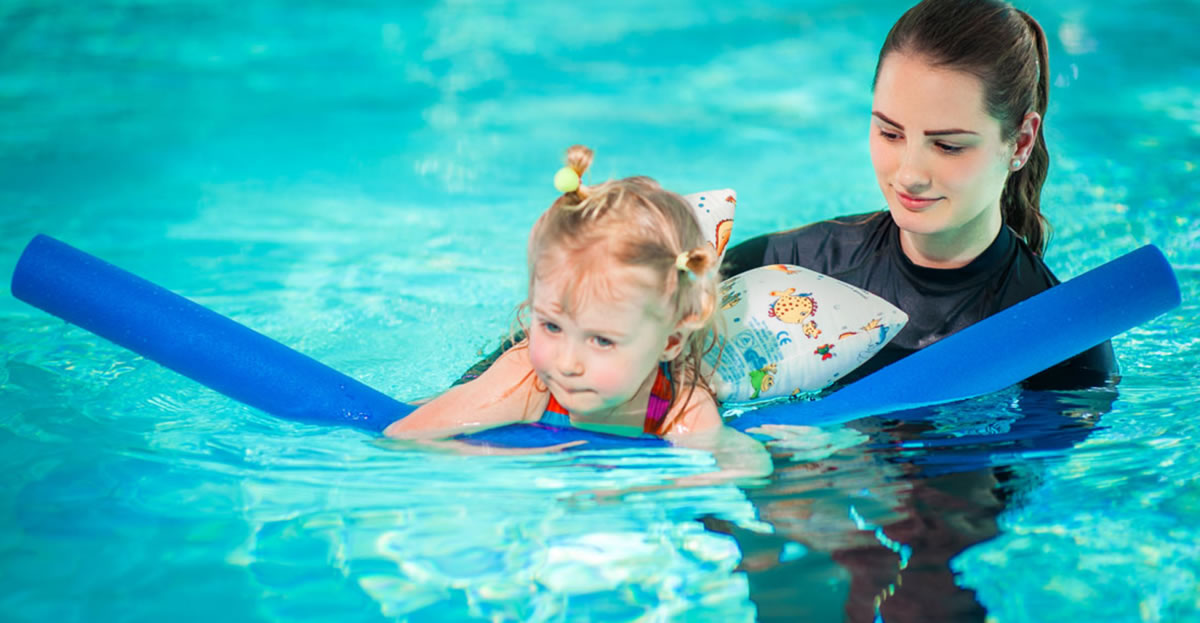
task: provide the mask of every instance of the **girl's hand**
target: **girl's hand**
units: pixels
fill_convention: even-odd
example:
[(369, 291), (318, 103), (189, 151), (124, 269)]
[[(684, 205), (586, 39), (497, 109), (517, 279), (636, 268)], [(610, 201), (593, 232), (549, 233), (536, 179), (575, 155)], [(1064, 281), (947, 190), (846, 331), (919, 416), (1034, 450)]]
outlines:
[(585, 439), (547, 446), (520, 448), (509, 448), (486, 445), (477, 445), (455, 440), (431, 440), (427, 439), (417, 440), (405, 441), (391, 441), (388, 445), (404, 447), (431, 448), (451, 451), (457, 454), (472, 455), (513, 456), (544, 454), (558, 452), (587, 443)]
[(802, 425), (767, 424), (758, 427), (747, 429), (746, 433), (772, 437), (766, 444), (767, 449), (791, 453), (791, 461), (806, 462), (822, 460), (841, 450), (859, 445), (869, 438), (864, 434), (849, 428), (824, 428)]
[(460, 454), (476, 455), (514, 456), (544, 454), (558, 452), (587, 443), (585, 440), (580, 440), (540, 447), (516, 448), (510, 448), (487, 445), (478, 445), (452, 440), (432, 441), (421, 442), (425, 445), (448, 449)]

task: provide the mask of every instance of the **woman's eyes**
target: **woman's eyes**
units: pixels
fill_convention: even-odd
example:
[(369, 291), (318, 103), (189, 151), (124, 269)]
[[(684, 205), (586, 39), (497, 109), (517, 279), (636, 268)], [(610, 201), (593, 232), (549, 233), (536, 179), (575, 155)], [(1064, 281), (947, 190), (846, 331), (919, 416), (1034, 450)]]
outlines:
[[(965, 146), (955, 145), (939, 141), (934, 143), (935, 147), (940, 151), (948, 155), (954, 155), (963, 152), (966, 148)], [(880, 136), (885, 140), (890, 142), (904, 139), (900, 133), (887, 130), (888, 129), (880, 128), (878, 130)]]
[(600, 336), (593, 336), (593, 343), (602, 348), (608, 348), (616, 344), (615, 342), (607, 338)]
[(561, 332), (561, 327), (553, 322), (547, 321), (543, 321), (541, 324), (544, 331), (548, 333), (557, 333)]

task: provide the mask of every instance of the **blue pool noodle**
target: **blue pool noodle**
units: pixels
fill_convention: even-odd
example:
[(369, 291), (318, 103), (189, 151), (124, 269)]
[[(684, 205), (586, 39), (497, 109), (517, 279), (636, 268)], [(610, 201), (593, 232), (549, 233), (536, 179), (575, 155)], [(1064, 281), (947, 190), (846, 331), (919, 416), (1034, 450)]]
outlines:
[[(13, 296), (111, 341), (243, 403), (282, 418), (320, 424), (348, 425), (376, 432), (415, 409), (356, 380), (224, 316), (102, 260), (45, 235), (38, 235), (28, 244), (18, 262), (12, 280)], [(657, 439), (637, 439), (570, 429), (556, 430), (539, 427), (505, 426), (467, 436), (469, 442), (517, 447), (543, 446), (578, 440), (588, 441), (587, 448), (661, 446), (666, 443)]]
[[(314, 423), (350, 425), (377, 432), (414, 409), (207, 308), (52, 238), (40, 234), (30, 242), (18, 262), (11, 285), (14, 296), (163, 365), (243, 403), (283, 418)], [(1022, 302), (852, 384), (820, 401), (767, 406), (741, 416), (731, 424), (743, 430), (762, 423), (820, 424), (976, 396), (1007, 387), (1178, 305), (1179, 287), (1166, 260), (1157, 249), (1149, 245)], [(582, 431), (513, 425), (469, 435), (476, 442), (515, 446), (545, 445), (575, 440), (588, 441), (587, 447), (663, 445), (660, 440), (639, 440)]]
[(819, 401), (773, 404), (745, 414), (730, 425), (742, 430), (765, 424), (835, 424), (867, 416), (971, 398), (1006, 388), (1172, 309), (1181, 302), (1177, 280), (1161, 250), (1149, 244), (1014, 305), (851, 384)]
[(284, 418), (317, 423), (338, 422), (378, 431), (409, 412), (411, 408), (309, 357), (183, 297), (48, 236), (38, 235), (28, 244), (13, 273), (12, 292), (15, 297), (111, 341), (243, 403)]

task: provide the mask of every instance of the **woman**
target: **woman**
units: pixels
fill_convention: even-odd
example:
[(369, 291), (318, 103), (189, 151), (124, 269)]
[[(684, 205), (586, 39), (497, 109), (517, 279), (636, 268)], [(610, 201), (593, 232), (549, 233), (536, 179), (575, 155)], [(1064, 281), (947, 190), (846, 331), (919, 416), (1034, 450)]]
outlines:
[[(873, 371), (1058, 283), (1041, 258), (1047, 236), (1038, 200), (1049, 164), (1042, 131), (1048, 96), (1047, 47), (1041, 27), (1028, 15), (996, 0), (925, 0), (900, 17), (883, 44), (875, 73), (870, 142), (872, 161), (889, 210), (839, 218), (749, 240), (727, 251), (725, 272), (732, 275), (764, 264), (789, 263), (805, 266), (876, 293), (910, 314), (909, 324), (857, 374)], [(746, 491), (762, 520), (773, 524), (775, 534), (764, 536), (705, 517), (705, 526), (737, 538), (759, 622), (838, 618), (847, 621), (986, 621), (989, 615), (972, 590), (963, 586), (948, 562), (965, 549), (995, 536), (1009, 496), (1029, 485), (1009, 454), (1012, 442), (985, 435), (968, 436), (953, 450), (923, 447), (929, 436), (944, 437), (939, 423), (928, 420), (879, 418), (856, 423), (874, 442), (844, 449), (824, 461), (778, 462), (770, 484)], [(1089, 392), (1018, 394), (1037, 430), (1054, 434), (1017, 437), (1016, 448), (1059, 451), (1087, 437), (1095, 420), (1082, 414), (1107, 412), (1116, 393), (1109, 389)], [(1058, 388), (1102, 384), (1117, 371), (1110, 343), (1105, 343), (1031, 379), (1029, 385)], [(819, 556), (784, 557), (785, 547), (796, 543), (821, 551), (846, 570), (841, 605), (812, 598), (812, 586), (830, 581)], [(873, 503), (877, 519), (837, 525), (864, 497)], [(1037, 337), (1013, 335), (1013, 356), (1020, 356), (1021, 342)], [(830, 491), (866, 492), (840, 499)], [(1003, 453), (989, 456), (991, 446)]]
[[(854, 373), (856, 377), (873, 371), (1059, 283), (1042, 259), (1047, 237), (1038, 199), (1050, 163), (1042, 131), (1047, 105), (1049, 78), (1045, 35), (1035, 19), (997, 0), (925, 0), (905, 13), (891, 30), (882, 47), (875, 74), (870, 143), (872, 162), (889, 210), (839, 218), (752, 239), (729, 249), (722, 272), (728, 277), (765, 264), (788, 263), (809, 268), (878, 294), (910, 315), (909, 323), (881, 352)], [(1062, 388), (1101, 385), (1118, 372), (1110, 343), (1106, 342), (1027, 381), (1030, 386)], [(1030, 336), (1014, 336), (1015, 347)]]

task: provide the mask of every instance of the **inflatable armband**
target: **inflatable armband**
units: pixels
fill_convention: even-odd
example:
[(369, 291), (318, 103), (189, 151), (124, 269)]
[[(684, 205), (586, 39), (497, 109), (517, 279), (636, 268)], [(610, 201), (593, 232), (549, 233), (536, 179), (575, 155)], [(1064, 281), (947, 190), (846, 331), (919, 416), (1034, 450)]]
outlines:
[(723, 318), (723, 347), (711, 350), (704, 359), (709, 368), (716, 366), (713, 382), (719, 401), (740, 402), (797, 395), (822, 390), (869, 359), (899, 332), (908, 319), (906, 314), (874, 294), (805, 268), (781, 264), (757, 268), (724, 281), (719, 288), (719, 312)]
[(691, 205), (706, 239), (717, 252), (719, 265), (730, 239), (737, 199), (736, 194), (732, 189), (723, 189), (685, 195), (684, 199)]

